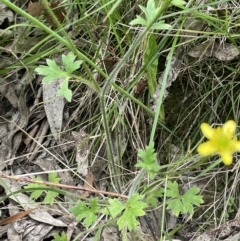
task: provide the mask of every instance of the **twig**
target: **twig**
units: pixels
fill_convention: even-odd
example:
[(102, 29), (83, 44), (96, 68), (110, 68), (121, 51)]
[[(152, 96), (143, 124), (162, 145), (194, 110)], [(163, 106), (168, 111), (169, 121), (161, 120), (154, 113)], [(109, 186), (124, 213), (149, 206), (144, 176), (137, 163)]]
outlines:
[(16, 176), (12, 176), (6, 175), (2, 173), (0, 173), (0, 178), (5, 178), (20, 181), (32, 183), (44, 184), (50, 186), (62, 188), (71, 189), (82, 190), (82, 191), (105, 195), (110, 196), (118, 197), (126, 199), (128, 198), (128, 196), (121, 194), (110, 192), (85, 188), (74, 186), (62, 184), (57, 183), (53, 183), (45, 181), (34, 180), (29, 178)]

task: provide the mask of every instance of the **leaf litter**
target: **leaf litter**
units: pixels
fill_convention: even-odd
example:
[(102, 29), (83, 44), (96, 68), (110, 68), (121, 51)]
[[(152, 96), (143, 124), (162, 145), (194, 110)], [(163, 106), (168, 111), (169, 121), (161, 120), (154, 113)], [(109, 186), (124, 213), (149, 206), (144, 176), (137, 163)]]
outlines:
[[(28, 175), (32, 177), (40, 176), (42, 180), (47, 180), (48, 174), (56, 171), (62, 184), (84, 187), (91, 190), (78, 193), (79, 197), (90, 198), (94, 195), (90, 191), (98, 186), (108, 189), (109, 182), (103, 182), (101, 178), (107, 179), (107, 162), (105, 154), (100, 153), (95, 165), (91, 165), (92, 151), (94, 139), (90, 139), (92, 130), (86, 126), (72, 131), (78, 121), (82, 127), (85, 120), (83, 115), (85, 103), (73, 102), (81, 107), (80, 112), (72, 116), (71, 105), (67, 106), (62, 96), (58, 96), (57, 92), (61, 83), (61, 78), (50, 84), (41, 84), (41, 77), (25, 78), (22, 69), (17, 69), (18, 74), (9, 74), (0, 84), (1, 105), (0, 110), (1, 117), (0, 128), (0, 137), (1, 141), (0, 152), (1, 172), (5, 174), (22, 175)], [(59, 198), (56, 203), (49, 205), (42, 205), (42, 197), (38, 200), (32, 200), (29, 193), (20, 190), (29, 183), (1, 179), (1, 197), (9, 195), (2, 206), (6, 209), (1, 211), (1, 221), (7, 225), (0, 227), (0, 238), (6, 237), (10, 240), (44, 240), (56, 233), (66, 232), (69, 240), (75, 238), (79, 232), (85, 231), (81, 221), (76, 221), (69, 211), (70, 204), (66, 205), (61, 203)], [(220, 61), (231, 61), (239, 56), (238, 49), (232, 43), (220, 42), (212, 39), (193, 46), (187, 51), (180, 49), (190, 56), (200, 62), (212, 57)], [(234, 234), (240, 228), (239, 219), (235, 219), (216, 229), (211, 229), (193, 240), (209, 241), (217, 236), (222, 240), (237, 240)], [(149, 230), (149, 225), (153, 227), (155, 234), (159, 235), (159, 220), (162, 216), (162, 212), (158, 210), (148, 210), (146, 216), (140, 218), (139, 233), (142, 239), (135, 238), (135, 240), (154, 240), (152, 234)], [(166, 88), (163, 99), (168, 99), (172, 87), (182, 73), (184, 64), (181, 58), (177, 53), (172, 60)], [(48, 25), (55, 28), (56, 24), (46, 11), (41, 2), (33, 2), (29, 1), (27, 11), (33, 16), (39, 17), (43, 16)], [(104, 241), (115, 240), (120, 240), (119, 233), (114, 227), (103, 227), (100, 239)], [(0, 8), (0, 25), (6, 21), (10, 24), (14, 21), (14, 13), (1, 3)], [(54, 11), (60, 23), (64, 22), (66, 12), (59, 2), (49, 5)], [(163, 74), (160, 74), (157, 88), (151, 100), (153, 110), (156, 110), (157, 101), (159, 97), (162, 84)], [(167, 227), (171, 229), (176, 227), (178, 220), (167, 210)], [(145, 79), (136, 86), (135, 94), (139, 99), (147, 87)], [(197, 18), (196, 25), (192, 26), (195, 31), (202, 30), (206, 24)], [(78, 88), (74, 95), (75, 100), (86, 100), (86, 97), (79, 97), (79, 93), (85, 94)], [(33, 43), (32, 47), (42, 40), (37, 38), (27, 38)], [(190, 183), (186, 183), (183, 188), (188, 191)], [(190, 29), (189, 22), (184, 25), (185, 29)], [(133, 240), (129, 232), (126, 240)], [(72, 198), (68, 199), (64, 196), (64, 200), (72, 202)], [(93, 240), (90, 236), (84, 240)], [(14, 79), (24, 80), (22, 83)], [(8, 54), (9, 49), (2, 53)], [(26, 45), (24, 39), (21, 45)], [(69, 191), (76, 194), (76, 191), (70, 190)], [(124, 219), (120, 223), (124, 226)], [(205, 182), (200, 187), (204, 188)], [(125, 145), (122, 155), (126, 149)], [(118, 141), (113, 138), (113, 142)], [(95, 183), (100, 181), (100, 185)], [(6, 50), (8, 45), (6, 41)], [(68, 133), (64, 132), (69, 129)]]
[(54, 81), (54, 82), (47, 84), (43, 84), (43, 97), (44, 107), (45, 111), (51, 131), (56, 141), (59, 141), (60, 137), (60, 133), (62, 128), (63, 115), (64, 103), (64, 98), (63, 96), (59, 96), (58, 93), (59, 89), (63, 82), (63, 78), (59, 78)]
[(14, 15), (12, 11), (6, 7), (6, 5), (2, 3), (0, 3), (0, 26), (4, 21), (13, 22), (14, 20)]

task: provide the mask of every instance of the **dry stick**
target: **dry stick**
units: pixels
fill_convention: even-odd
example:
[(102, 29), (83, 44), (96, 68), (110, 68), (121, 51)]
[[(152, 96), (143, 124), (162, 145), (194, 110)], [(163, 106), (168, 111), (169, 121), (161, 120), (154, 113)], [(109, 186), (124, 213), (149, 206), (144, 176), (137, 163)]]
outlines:
[(34, 180), (29, 178), (16, 176), (12, 176), (6, 175), (2, 173), (0, 173), (0, 177), (19, 181), (34, 183), (43, 184), (50, 186), (62, 188), (71, 189), (81, 190), (82, 191), (105, 195), (118, 197), (126, 199), (128, 199), (128, 196), (121, 194), (110, 192), (98, 190), (89, 189), (75, 186), (68, 185), (43, 181)]
[[(34, 137), (37, 138), (38, 138), (38, 142), (41, 144), (42, 144), (46, 134), (47, 134), (48, 128), (49, 130), (49, 125), (47, 121), (47, 119), (45, 119), (45, 120), (42, 124), (36, 136)], [(37, 155), (36, 151), (40, 149), (42, 147), (36, 146), (38, 145), (35, 141), (33, 146), (34, 150), (33, 149), (33, 154), (30, 156), (28, 161), (31, 162)]]

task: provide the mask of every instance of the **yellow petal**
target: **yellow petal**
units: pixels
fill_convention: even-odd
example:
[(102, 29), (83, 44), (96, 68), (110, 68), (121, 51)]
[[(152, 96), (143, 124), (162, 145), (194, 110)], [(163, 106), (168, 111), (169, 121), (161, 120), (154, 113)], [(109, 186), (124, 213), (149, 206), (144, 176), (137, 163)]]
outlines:
[(232, 140), (231, 141), (231, 147), (233, 152), (237, 152), (236, 151), (240, 152), (240, 142), (239, 140), (238, 142), (236, 137)]
[(236, 124), (235, 121), (231, 120), (227, 121), (223, 126), (222, 129), (223, 133), (227, 135), (227, 136), (231, 138), (232, 137), (234, 136), (236, 128)]
[(197, 149), (198, 153), (204, 156), (215, 154), (218, 150), (217, 149), (213, 143), (214, 142), (208, 141), (207, 142), (200, 144)]
[(206, 138), (211, 139), (214, 137), (215, 130), (208, 124), (206, 123), (202, 123), (200, 127), (203, 134)]
[(232, 155), (232, 153), (230, 152), (225, 151), (227, 152), (221, 152), (220, 155), (224, 164), (227, 165), (231, 165), (232, 163), (232, 158), (233, 160)]

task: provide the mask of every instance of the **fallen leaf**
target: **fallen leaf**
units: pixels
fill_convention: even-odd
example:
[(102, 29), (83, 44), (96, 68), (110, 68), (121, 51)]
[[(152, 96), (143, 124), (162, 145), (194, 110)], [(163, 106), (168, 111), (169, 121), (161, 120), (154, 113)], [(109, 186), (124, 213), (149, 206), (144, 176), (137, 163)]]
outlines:
[(229, 61), (234, 59), (239, 55), (239, 51), (237, 47), (235, 45), (227, 43), (225, 43), (221, 45), (217, 45), (215, 48), (214, 56), (221, 61)]
[[(8, 240), (23, 240), (40, 241), (45, 240), (45, 239), (47, 235), (53, 228), (53, 226), (44, 223), (40, 223), (36, 221), (30, 219), (28, 220), (21, 219), (13, 223), (14, 224), (10, 227), (11, 231), (7, 233), (8, 237)], [(20, 238), (23, 237), (24, 237), (24, 239)], [(16, 235), (18, 236), (16, 239)]]
[(73, 131), (72, 134), (74, 138), (76, 147), (77, 147), (76, 161), (78, 166), (77, 171), (80, 175), (84, 177), (88, 175), (88, 163), (87, 158), (89, 150), (89, 145), (87, 140), (87, 136), (88, 136), (86, 132), (82, 130), (81, 130), (78, 132)]
[(8, 83), (5, 81), (1, 81), (0, 89), (0, 93), (6, 98), (7, 98), (10, 103), (16, 108), (17, 108), (18, 104), (18, 97), (15, 92), (14, 88), (14, 84)]
[[(28, 13), (33, 16), (36, 17), (40, 16), (43, 13), (47, 22), (48, 23), (52, 26), (54, 27), (58, 27), (57, 26), (56, 22), (55, 22), (47, 11), (44, 6), (41, 2), (35, 2), (29, 1), (28, 8)], [(66, 12), (63, 6), (60, 6), (61, 2), (57, 2), (55, 3), (51, 3), (50, 7), (60, 23), (62, 23), (63, 22), (65, 18)]]
[(137, 97), (139, 96), (148, 85), (147, 81), (145, 80), (141, 80), (136, 86), (134, 90), (134, 96)]
[(5, 20), (6, 18), (9, 22), (13, 22), (14, 20), (14, 16), (12, 11), (8, 10), (5, 4), (1, 3), (0, 4), (0, 26)]
[(1, 221), (0, 222), (0, 226), (10, 223), (12, 223), (18, 220), (27, 215), (31, 212), (37, 208), (31, 208), (33, 209), (29, 209), (25, 211), (22, 211), (5, 219)]
[(37, 17), (41, 15), (44, 9), (44, 7), (42, 3), (40, 2), (35, 2), (29, 1), (28, 8), (28, 13), (31, 15), (35, 17)]
[[(57, 2), (55, 3), (51, 3), (50, 7), (53, 11), (53, 12), (56, 16), (59, 22), (61, 23), (63, 22), (65, 18), (66, 12), (63, 6), (60, 6), (61, 2)], [(47, 22), (52, 26), (55, 27), (57, 27), (57, 24), (56, 23), (52, 18), (46, 10), (44, 13), (44, 17), (45, 16)]]
[(238, 56), (239, 54), (238, 48), (232, 44), (226, 43), (222, 43), (224, 44), (217, 43), (211, 40), (210, 40), (198, 45), (195, 45), (188, 53), (188, 55), (195, 58), (199, 58), (201, 59), (205, 57), (215, 57), (221, 61), (228, 61), (232, 60)]
[[(92, 172), (89, 172), (85, 179), (85, 181), (83, 187), (85, 189), (94, 190), (93, 186), (94, 180), (94, 176)], [(82, 196), (84, 197), (88, 197), (89, 196), (91, 192), (85, 191), (87, 192), (84, 192)]]
[(62, 96), (58, 96), (58, 92), (61, 85), (64, 79), (60, 78), (59, 78), (54, 81), (50, 83), (46, 84), (43, 84), (43, 95), (44, 107), (47, 117), (50, 128), (53, 135), (56, 141), (58, 141), (60, 137), (60, 134), (62, 126), (63, 117), (64, 101), (64, 97)]
[[(170, 67), (166, 84), (165, 89), (163, 96), (163, 100), (167, 98), (168, 94), (167, 87), (168, 89), (177, 78), (182, 68), (182, 64), (180, 60), (177, 59), (174, 55), (171, 61)], [(152, 105), (151, 108), (155, 113), (158, 103), (160, 94), (162, 89), (162, 85), (164, 76), (164, 71), (159, 78), (158, 80), (158, 84), (156, 88), (155, 92), (152, 97), (151, 101)], [(162, 121), (164, 121), (164, 113), (162, 110), (162, 117), (160, 111), (160, 116), (159, 116)]]
[(34, 211), (36, 212), (29, 213), (29, 215), (32, 219), (40, 222), (43, 223), (57, 227), (66, 227), (67, 225), (62, 221), (55, 218), (46, 211), (47, 210), (42, 209), (38, 209)]
[(108, 227), (104, 227), (102, 232), (101, 235), (101, 240), (106, 241), (112, 241), (119, 240), (119, 236), (117, 228), (112, 226), (106, 226)]

